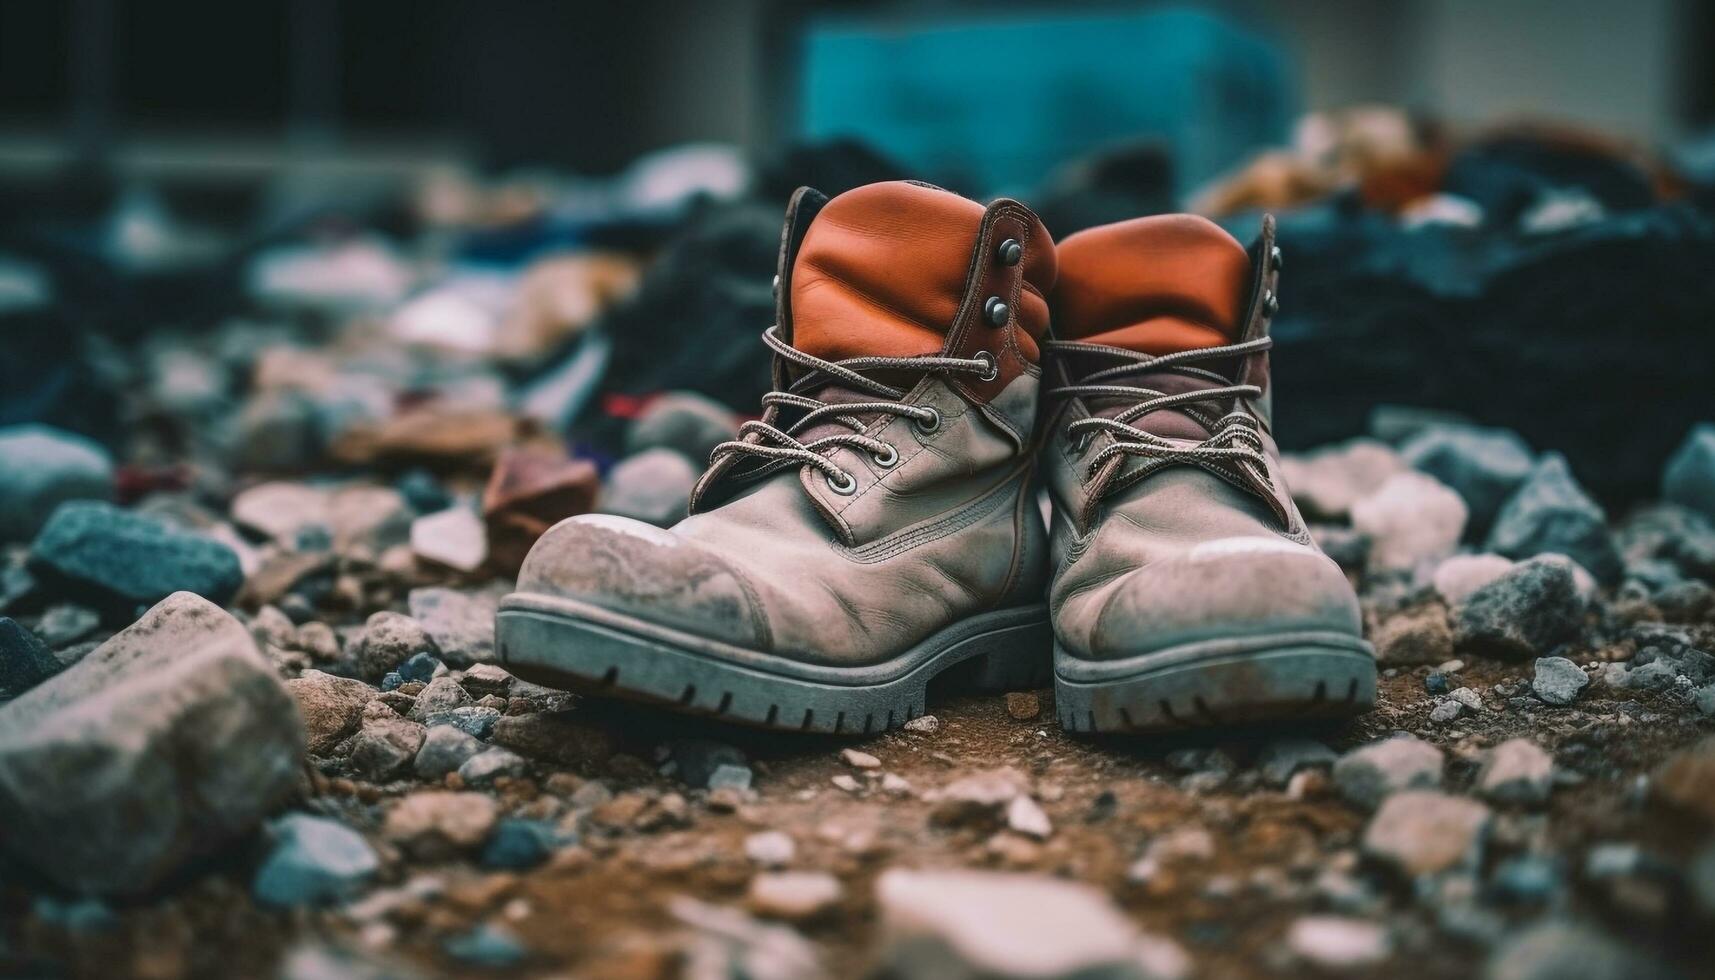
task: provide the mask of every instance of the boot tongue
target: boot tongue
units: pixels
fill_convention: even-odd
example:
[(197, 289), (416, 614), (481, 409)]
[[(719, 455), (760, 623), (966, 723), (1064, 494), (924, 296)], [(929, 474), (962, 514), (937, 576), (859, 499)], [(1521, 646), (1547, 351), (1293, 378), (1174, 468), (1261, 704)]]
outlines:
[(901, 181), (867, 185), (839, 195), (824, 205), (805, 233), (789, 276), (792, 345), (804, 352), (830, 361), (863, 356), (906, 357), (939, 353), (958, 310), (985, 209), (976, 202), (937, 188)]
[[(1250, 286), (1251, 260), (1243, 245), (1218, 226), (1200, 216), (1177, 214), (1141, 218), (1079, 232), (1059, 243), (1060, 276), (1051, 302), (1056, 332), (1064, 339), (1105, 345), (1157, 356), (1237, 342)], [(1132, 424), (1162, 437), (1201, 440), (1209, 435), (1193, 418), (1170, 409), (1151, 413)], [(1215, 383), (1168, 372), (1129, 375), (1112, 383), (1146, 387), (1168, 394), (1213, 387)], [(1136, 402), (1102, 399), (1090, 406), (1099, 414), (1113, 416)], [(1104, 359), (1074, 366), (1075, 377), (1117, 362)]]

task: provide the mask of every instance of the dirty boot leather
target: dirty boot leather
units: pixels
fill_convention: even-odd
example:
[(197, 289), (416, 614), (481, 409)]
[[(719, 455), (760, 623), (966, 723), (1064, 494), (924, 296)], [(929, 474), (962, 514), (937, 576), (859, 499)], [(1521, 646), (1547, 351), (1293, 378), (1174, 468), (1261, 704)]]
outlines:
[(1148, 731), (1352, 714), (1371, 707), (1377, 686), (1373, 654), (1362, 638), (1358, 602), (1341, 569), (1315, 546), (1282, 481), (1270, 427), (1269, 338), (1281, 261), (1270, 218), (1249, 250), (1207, 219), (1166, 214), (1087, 230), (1061, 242), (1045, 395), (1052, 413), (1042, 467), (1053, 498), (1051, 607), (1054, 627), (1056, 704), (1064, 728), (1080, 731)]
[(819, 732), (883, 731), (922, 713), (928, 679), (964, 661), (983, 660), (968, 671), (1037, 670), (1045, 679), (1051, 642), (1045, 601), (1048, 543), (1032, 488), (1040, 354), (1056, 267), (1054, 244), (1038, 219), (1019, 203), (1003, 199), (987, 206), (927, 185), (893, 181), (859, 188), (831, 199), (802, 188), (789, 205), (778, 269), (777, 324), (763, 335), (775, 356), (775, 391), (764, 398), (764, 415), (716, 450), (693, 495), (690, 516), (668, 530), (599, 514), (574, 518), (555, 526), (534, 546), (497, 620), (498, 649), (509, 670), (538, 683), (637, 698), (753, 724)]

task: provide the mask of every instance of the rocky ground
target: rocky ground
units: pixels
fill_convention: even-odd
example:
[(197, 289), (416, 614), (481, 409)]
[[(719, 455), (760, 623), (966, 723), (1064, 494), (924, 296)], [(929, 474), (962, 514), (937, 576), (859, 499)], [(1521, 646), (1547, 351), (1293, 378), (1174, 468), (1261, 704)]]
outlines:
[[(1291, 459), (1287, 475), (1322, 542), (1358, 583), (1383, 672), (1378, 709), (1344, 726), (1152, 738), (1068, 738), (1057, 725), (1051, 690), (976, 692), (951, 679), (905, 729), (861, 740), (765, 734), (551, 691), (513, 679), (492, 660), (492, 611), (529, 543), (557, 518), (594, 509), (670, 523), (709, 448), (737, 426), (729, 410), (692, 395), (664, 395), (632, 412), (618, 462), (573, 455), (507, 365), (576, 331), (631, 272), (623, 264), (565, 265), (539, 273), (537, 302), (490, 315), (453, 301), (400, 303), (388, 254), (342, 248), (270, 259), (347, 275), (347, 292), (271, 319), (159, 336), (101, 368), (125, 398), (131, 436), (121, 454), (47, 427), (0, 429), (0, 726), (0, 972), (34, 975), (370, 977), (473, 973), (642, 977), (991, 976), (1239, 977), (1368, 970), (1400, 976), (1525, 978), (1707, 975), (1715, 881), (1715, 429), (1697, 429), (1664, 472), (1661, 503), (1610, 516), (1585, 494), (1564, 459), (1502, 431), (1400, 409), (1377, 413), (1371, 436)], [(360, 313), (345, 308), (364, 288), (383, 295)]]

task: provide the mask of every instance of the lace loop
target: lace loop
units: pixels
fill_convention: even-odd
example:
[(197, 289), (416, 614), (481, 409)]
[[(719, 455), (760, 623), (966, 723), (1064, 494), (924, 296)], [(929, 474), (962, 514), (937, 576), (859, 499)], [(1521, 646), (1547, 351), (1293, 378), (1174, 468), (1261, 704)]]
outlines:
[[(1087, 471), (1094, 477), (1110, 460), (1120, 456), (1139, 458), (1143, 464), (1124, 481), (1127, 485), (1170, 465), (1195, 465), (1262, 497), (1279, 513), (1283, 510), (1275, 498), (1259, 422), (1251, 413), (1234, 409), (1218, 418), (1200, 409), (1199, 405), (1262, 396), (1260, 386), (1241, 383), (1195, 364), (1246, 356), (1268, 350), (1273, 340), (1266, 337), (1241, 343), (1154, 356), (1112, 346), (1066, 341), (1048, 341), (1043, 345), (1048, 352), (1114, 359), (1121, 363), (1091, 371), (1076, 382), (1045, 390), (1047, 398), (1109, 398), (1136, 402), (1111, 416), (1091, 416), (1069, 423), (1066, 431), (1081, 455), (1088, 450), (1089, 441), (1105, 431), (1114, 440), (1090, 457)], [(1198, 442), (1167, 438), (1140, 428), (1135, 424), (1150, 414), (1174, 408), (1199, 423), (1211, 435)], [(1121, 378), (1144, 373), (1166, 373), (1206, 382), (1210, 386), (1172, 394), (1144, 386), (1119, 383)]]
[[(921, 433), (934, 432), (941, 424), (941, 414), (932, 407), (907, 405), (900, 401), (909, 393), (861, 372), (966, 373), (982, 377), (997, 370), (993, 357), (961, 358), (933, 355), (898, 357), (869, 356), (828, 361), (798, 350), (781, 338), (777, 324), (763, 332), (763, 340), (778, 357), (799, 367), (803, 373), (786, 387), (763, 396), (764, 417), (742, 424), (737, 439), (718, 444), (711, 454), (711, 465), (729, 456), (750, 456), (763, 460), (763, 465), (747, 474), (753, 477), (788, 465), (810, 466), (821, 473), (834, 493), (851, 494), (856, 488), (856, 478), (829, 459), (827, 453), (842, 447), (862, 451), (884, 469), (898, 463), (897, 449), (867, 434), (861, 416), (878, 414), (909, 418)], [(875, 399), (855, 402), (824, 402), (806, 393), (835, 383)], [(804, 441), (800, 435), (826, 422), (852, 429)], [(780, 414), (787, 409), (804, 412), (791, 425), (779, 426)]]

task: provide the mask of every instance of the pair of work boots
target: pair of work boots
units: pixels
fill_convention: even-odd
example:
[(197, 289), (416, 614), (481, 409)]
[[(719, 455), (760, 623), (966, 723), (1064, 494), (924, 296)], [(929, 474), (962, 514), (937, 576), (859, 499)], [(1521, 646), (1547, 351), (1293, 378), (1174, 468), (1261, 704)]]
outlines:
[[(743, 723), (817, 732), (877, 732), (922, 714), (929, 680), (955, 667), (997, 686), (1031, 686), (1052, 671), (1059, 722), (1073, 731), (1145, 731), (1352, 714), (1372, 705), (1377, 677), (1354, 594), (1339, 567), (1315, 547), (1283, 483), (1270, 433), (1269, 330), (1281, 260), (1269, 219), (1249, 250), (1212, 222), (1190, 215), (1147, 217), (1077, 233), (1057, 246), (1034, 213), (1011, 199), (983, 205), (926, 184), (895, 182), (865, 186), (833, 198), (802, 188), (789, 204), (777, 270), (777, 325), (767, 330), (776, 388), (737, 440), (719, 446), (691, 496), (690, 516), (668, 530), (600, 514), (564, 520), (536, 543), (497, 619), (498, 652), (510, 671), (539, 684), (650, 700)], [(1038, 482), (1052, 495), (1051, 530), (1044, 526)]]

